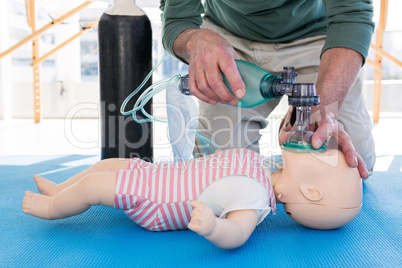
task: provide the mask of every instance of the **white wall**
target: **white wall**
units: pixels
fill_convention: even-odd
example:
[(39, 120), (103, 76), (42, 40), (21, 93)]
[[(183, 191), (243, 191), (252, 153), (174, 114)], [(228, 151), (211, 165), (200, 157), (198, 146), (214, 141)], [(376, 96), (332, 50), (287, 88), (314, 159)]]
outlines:
[[(402, 107), (401, 103), (402, 97), (402, 80), (382, 80), (381, 87), (381, 99), (380, 112), (384, 113), (402, 114)], [(365, 99), (366, 106), (368, 111), (371, 112), (373, 111), (373, 89), (374, 83), (371, 79), (371, 81), (364, 81), (363, 92)]]
[[(81, 66), (80, 49), (80, 39), (76, 39), (54, 54), (55, 58), (56, 65), (57, 81), (63, 81), (68, 83), (72, 81), (79, 82), (81, 78), (81, 74), (80, 70)], [(57, 29), (55, 29), (55, 40), (56, 44), (60, 44), (72, 36), (79, 32), (79, 16), (80, 15), (76, 14), (72, 16), (62, 24), (57, 26)], [(80, 4), (80, 1), (74, 0), (75, 1), (63, 2), (64, 10), (70, 10), (76, 7)]]
[[(41, 86), (42, 110), (43, 118), (64, 118), (70, 113), (79, 109), (79, 111), (73, 116), (76, 118), (98, 118), (98, 110), (94, 110), (94, 105), (98, 105), (100, 100), (99, 93), (99, 82), (81, 82), (67, 81), (62, 83), (58, 82), (42, 82)], [(12, 116), (15, 118), (33, 118), (33, 92), (31, 83), (16, 83), (13, 84), (13, 105)]]

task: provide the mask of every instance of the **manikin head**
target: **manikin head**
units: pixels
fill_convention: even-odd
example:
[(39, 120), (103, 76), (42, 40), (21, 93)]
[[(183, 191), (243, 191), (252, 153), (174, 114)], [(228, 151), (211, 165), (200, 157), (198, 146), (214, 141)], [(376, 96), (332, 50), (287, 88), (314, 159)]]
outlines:
[(284, 165), (282, 171), (276, 171), (272, 175), (276, 181), (275, 192), (278, 200), (283, 203), (286, 213), (294, 220), (300, 224), (313, 229), (333, 229), (341, 227), (345, 225), (354, 219), (360, 211), (362, 202), (362, 185), (361, 178), (357, 169), (349, 167), (342, 152), (332, 149), (328, 149), (321, 152), (295, 152), (290, 150), (284, 149), (282, 155)]

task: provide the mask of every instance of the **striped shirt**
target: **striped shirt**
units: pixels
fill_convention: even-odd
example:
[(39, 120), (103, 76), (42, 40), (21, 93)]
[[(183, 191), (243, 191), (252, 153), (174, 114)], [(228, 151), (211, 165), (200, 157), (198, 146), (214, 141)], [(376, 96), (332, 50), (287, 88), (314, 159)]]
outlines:
[(190, 202), (197, 199), (200, 194), (212, 183), (222, 178), (232, 175), (244, 175), (257, 182), (266, 189), (269, 197), (269, 205), (274, 212), (276, 207), (275, 196), (270, 180), (263, 167), (263, 156), (253, 151), (239, 148), (224, 151), (203, 157), (184, 162), (175, 162), (154, 164), (135, 158), (131, 160), (126, 170), (117, 170), (116, 178), (115, 207), (123, 210), (132, 220), (145, 229), (153, 231), (161, 231), (185, 229), (191, 219), (190, 214), (192, 210)]

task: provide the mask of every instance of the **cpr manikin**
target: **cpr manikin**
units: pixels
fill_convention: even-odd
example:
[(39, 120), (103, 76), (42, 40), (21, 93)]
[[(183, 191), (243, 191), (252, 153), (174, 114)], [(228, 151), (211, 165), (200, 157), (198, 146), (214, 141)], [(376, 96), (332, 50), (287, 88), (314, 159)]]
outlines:
[(344, 156), (340, 151), (333, 149), (327, 149), (323, 151), (299, 151), (285, 148), (282, 152), (282, 157), (284, 165), (282, 170), (277, 170), (272, 174), (273, 180), (277, 181), (275, 187), (275, 191), (278, 201), (284, 203), (284, 207), (288, 216), (300, 224), (310, 228), (319, 229), (333, 229), (341, 227), (345, 225), (354, 219), (360, 211), (362, 203), (362, 182), (359, 173), (356, 168), (350, 168), (346, 162)]
[[(306, 226), (322, 229), (338, 228), (351, 220), (359, 213), (361, 202), (361, 183), (357, 170), (348, 167), (344, 161), (342, 154), (330, 149), (322, 153), (295, 153), (284, 150), (283, 155), (285, 163), (282, 172), (275, 172), (271, 178), (269, 168), (264, 167), (261, 155), (247, 149), (233, 149), (178, 164), (172, 163), (153, 164), (137, 159), (110, 159), (101, 161), (66, 181), (58, 185), (39, 176), (33, 176), (40, 194), (26, 191), (22, 206), (25, 213), (45, 219), (61, 219), (82, 213), (94, 205), (102, 205), (123, 209), (130, 218), (139, 225), (151, 231), (161, 231), (190, 228), (220, 248), (235, 248), (245, 243), (255, 228), (276, 206), (274, 189), (279, 200), (285, 203), (285, 209), (294, 220)], [(339, 159), (339, 163), (331, 162), (334, 158)]]

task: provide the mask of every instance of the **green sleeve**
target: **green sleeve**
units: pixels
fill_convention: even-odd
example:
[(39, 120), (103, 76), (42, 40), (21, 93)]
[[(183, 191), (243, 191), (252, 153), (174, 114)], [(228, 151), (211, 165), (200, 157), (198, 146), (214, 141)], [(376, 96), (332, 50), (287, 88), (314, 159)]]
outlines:
[(202, 4), (200, 0), (160, 0), (160, 8), (162, 12), (162, 42), (164, 47), (167, 52), (176, 57), (173, 51), (173, 43), (179, 34), (185, 30), (189, 28), (200, 28), (202, 21), (201, 14), (205, 12)]
[(327, 17), (327, 38), (322, 53), (329, 48), (338, 47), (343, 47), (352, 49), (358, 52), (366, 59), (370, 45), (372, 36), (374, 29), (374, 24), (372, 20), (373, 14), (373, 6), (371, 0), (324, 0), (324, 6)]

